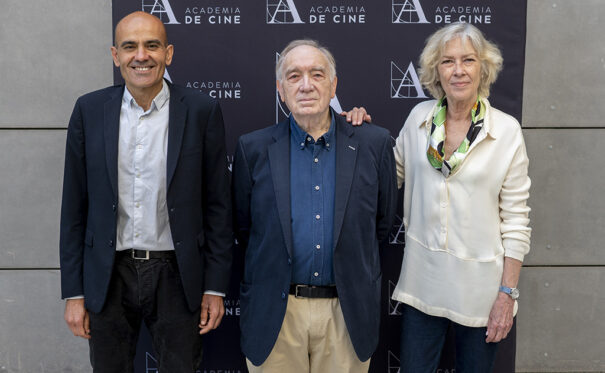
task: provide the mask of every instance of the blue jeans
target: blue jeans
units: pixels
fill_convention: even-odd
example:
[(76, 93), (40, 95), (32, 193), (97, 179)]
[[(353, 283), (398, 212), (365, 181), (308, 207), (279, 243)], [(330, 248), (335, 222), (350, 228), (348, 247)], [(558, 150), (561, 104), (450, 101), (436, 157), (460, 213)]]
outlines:
[(465, 373), (469, 372), (484, 373), (491, 372), (493, 369), (498, 343), (485, 343), (487, 327), (467, 327), (453, 322), (446, 318), (428, 315), (404, 303), (402, 310), (401, 359), (401, 373), (434, 373), (438, 367), (448, 328), (450, 324), (454, 327), (456, 354), (456, 373)]

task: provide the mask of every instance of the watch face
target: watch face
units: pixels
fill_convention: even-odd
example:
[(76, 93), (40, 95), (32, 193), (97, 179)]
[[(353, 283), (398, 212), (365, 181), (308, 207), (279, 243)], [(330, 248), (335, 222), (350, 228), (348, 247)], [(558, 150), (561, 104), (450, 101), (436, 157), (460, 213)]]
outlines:
[(516, 300), (519, 296), (519, 290), (516, 288), (512, 288), (510, 294), (511, 298)]

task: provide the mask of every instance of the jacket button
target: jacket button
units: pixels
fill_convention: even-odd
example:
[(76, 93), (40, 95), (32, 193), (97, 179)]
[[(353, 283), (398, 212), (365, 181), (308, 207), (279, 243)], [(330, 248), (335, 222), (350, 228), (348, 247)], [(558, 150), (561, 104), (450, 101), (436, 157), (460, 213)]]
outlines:
[(176, 246), (180, 246), (181, 245), (181, 241), (177, 241), (176, 244)]
[(281, 293), (281, 298), (284, 299), (286, 298), (286, 293), (284, 292)]
[(108, 247), (113, 247), (113, 240), (109, 240), (108, 245), (110, 246)]
[(291, 258), (288, 258), (288, 263), (290, 266), (292, 262)]
[(115, 211), (116, 210), (116, 206), (114, 203), (112, 206), (112, 210)]
[(174, 212), (175, 210), (175, 208), (170, 208), (170, 212)]

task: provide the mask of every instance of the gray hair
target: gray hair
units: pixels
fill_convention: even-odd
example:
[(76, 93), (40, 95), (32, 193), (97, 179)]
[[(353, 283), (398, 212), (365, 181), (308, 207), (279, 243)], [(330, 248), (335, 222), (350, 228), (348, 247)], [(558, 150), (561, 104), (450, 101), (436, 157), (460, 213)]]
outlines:
[(336, 65), (335, 60), (331, 52), (325, 47), (319, 44), (317, 41), (309, 39), (300, 39), (291, 41), (281, 52), (277, 62), (275, 70), (276, 74), (276, 79), (281, 82), (284, 77), (283, 65), (287, 54), (295, 48), (301, 46), (309, 46), (317, 49), (323, 54), (327, 61), (329, 69), (328, 74), (331, 82), (336, 76)]
[(438, 66), (447, 42), (453, 39), (458, 38), (469, 40), (477, 53), (481, 66), (481, 76), (478, 91), (479, 95), (486, 98), (489, 96), (491, 84), (495, 82), (499, 73), (502, 69), (503, 59), (500, 51), (496, 45), (486, 39), (481, 31), (476, 27), (470, 24), (458, 22), (446, 26), (438, 30), (427, 39), (426, 44), (420, 56), (420, 67), (419, 78), (421, 83), (430, 93), (434, 98), (439, 99), (443, 97), (445, 93), (440, 83), (438, 70)]

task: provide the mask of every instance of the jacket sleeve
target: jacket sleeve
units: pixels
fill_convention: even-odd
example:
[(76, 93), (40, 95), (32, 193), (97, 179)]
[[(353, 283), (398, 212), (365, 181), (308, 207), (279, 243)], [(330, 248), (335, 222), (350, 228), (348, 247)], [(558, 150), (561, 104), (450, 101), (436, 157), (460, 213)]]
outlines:
[(383, 144), (381, 161), (380, 163), (379, 186), (377, 224), (377, 237), (381, 242), (388, 237), (391, 230), (396, 210), (397, 196), (397, 176), (396, 172), (392, 138), (388, 135)]
[(209, 116), (204, 139), (202, 200), (204, 208), (203, 213), (203, 232), (199, 232), (204, 238), (203, 250), (204, 264), (204, 291), (208, 290), (217, 292), (226, 293), (228, 289), (232, 259), (233, 238), (232, 229), (232, 210), (229, 189), (229, 177), (228, 173), (223, 116), (218, 101), (213, 101)]
[(84, 242), (87, 219), (88, 206), (86, 160), (85, 153), (85, 140), (80, 100), (75, 104), (68, 126), (66, 144), (60, 227), (60, 251), (61, 285), (62, 298), (66, 298), (84, 295), (83, 284), (83, 258)]

